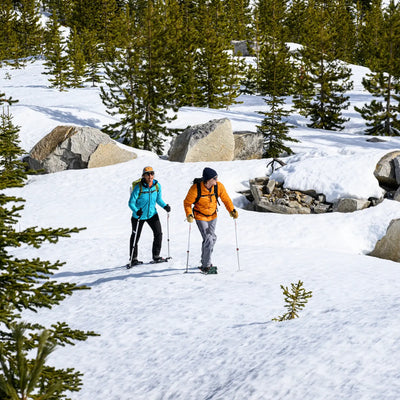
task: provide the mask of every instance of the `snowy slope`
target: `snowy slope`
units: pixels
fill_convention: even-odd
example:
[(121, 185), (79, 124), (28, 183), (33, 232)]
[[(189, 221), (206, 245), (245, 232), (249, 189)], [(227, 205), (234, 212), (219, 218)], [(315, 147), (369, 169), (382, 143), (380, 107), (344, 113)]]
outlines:
[[(76, 328), (94, 330), (102, 335), (75, 346), (56, 350), (49, 361), (57, 366), (74, 367), (84, 373), (84, 386), (80, 393), (70, 395), (73, 400), (224, 399), (347, 399), (398, 399), (400, 395), (400, 374), (397, 367), (400, 350), (399, 330), (400, 284), (398, 263), (366, 256), (384, 234), (391, 219), (400, 217), (400, 203), (386, 200), (376, 207), (350, 214), (333, 213), (322, 215), (283, 215), (251, 212), (242, 209), (246, 201), (237, 191), (248, 188), (248, 179), (267, 174), (266, 160), (180, 164), (167, 161), (141, 150), (137, 159), (123, 164), (96, 169), (67, 171), (49, 175), (31, 177), (24, 188), (11, 190), (27, 200), (19, 226), (88, 227), (84, 231), (54, 245), (46, 245), (37, 250), (24, 246), (16, 250), (17, 256), (67, 261), (56, 279), (88, 285), (91, 290), (75, 294), (56, 309), (25, 317), (46, 324), (61, 320)], [(351, 118), (344, 131), (336, 133), (308, 129), (302, 116), (292, 114), (291, 123), (297, 126), (290, 133), (302, 142), (289, 145), (296, 153), (276, 175), (290, 186), (302, 189), (313, 188), (325, 193), (331, 199), (351, 195), (360, 197), (379, 196), (381, 191), (372, 174), (376, 163), (383, 154), (400, 147), (399, 138), (385, 138), (385, 143), (367, 143), (363, 134), (364, 123), (353, 107), (371, 99), (362, 89), (361, 82), (365, 69), (354, 66), (355, 88), (351, 94), (352, 107), (345, 114)], [(27, 151), (58, 124), (101, 126), (111, 121), (98, 96), (99, 89), (90, 87), (60, 93), (48, 87), (41, 63), (37, 62), (22, 70), (0, 69), (0, 89), (20, 102), (11, 108), (15, 123), (21, 126), (21, 145)], [(129, 187), (145, 165), (152, 165), (162, 186), (163, 198), (172, 208), (168, 225), (165, 211), (160, 209), (164, 238), (162, 255), (167, 256), (167, 231), (169, 227), (171, 261), (167, 264), (145, 265), (128, 271), (122, 267), (128, 260), (128, 244), (130, 232)], [(219, 266), (219, 275), (204, 276), (196, 271), (200, 254), (200, 236), (194, 224), (190, 232), (189, 273), (185, 274), (189, 232), (182, 204), (191, 181), (206, 165), (216, 169), (239, 211), (236, 227), (240, 251), (236, 250), (235, 225), (222, 205), (217, 226), (218, 239), (212, 262)], [(262, 98), (241, 96), (243, 103), (232, 106), (229, 110), (213, 110), (187, 107), (180, 110), (173, 127), (184, 127), (223, 117), (231, 119), (234, 130), (256, 131), (264, 105)], [(300, 280), (314, 294), (298, 319), (279, 323), (270, 321), (285, 312), (281, 284), (287, 286)], [(140, 242), (139, 256), (146, 261), (151, 257), (152, 231), (145, 225)], [(7, 71), (12, 79), (4, 79)]]

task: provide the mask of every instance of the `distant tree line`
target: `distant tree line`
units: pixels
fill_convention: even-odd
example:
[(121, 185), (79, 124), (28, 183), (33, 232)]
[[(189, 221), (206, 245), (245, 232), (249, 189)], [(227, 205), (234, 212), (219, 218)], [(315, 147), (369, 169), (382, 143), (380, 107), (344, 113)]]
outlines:
[[(51, 85), (61, 90), (90, 84), (101, 86), (101, 98), (115, 122), (106, 126), (105, 130), (113, 137), (129, 145), (160, 152), (165, 136), (172, 134), (165, 126), (181, 106), (221, 108), (235, 103), (240, 93), (264, 95), (267, 110), (262, 112), (266, 120), (259, 127), (265, 138), (264, 144), (265, 156), (275, 156), (283, 151), (290, 154), (290, 149), (282, 143), (289, 140), (287, 118), (291, 111), (284, 107), (286, 96), (293, 96), (294, 104), (301, 114), (308, 118), (310, 128), (342, 130), (346, 121), (341, 114), (349, 105), (347, 91), (352, 88), (350, 64), (364, 65), (372, 70), (362, 84), (377, 99), (358, 110), (367, 122), (367, 133), (377, 135), (398, 135), (399, 90), (400, 12), (394, 1), (383, 4), (382, 0), (256, 0), (110, 0), (3, 0), (0, 6), (0, 60), (20, 68), (32, 57), (43, 57)], [(244, 63), (243, 58), (232, 55), (232, 40), (247, 41), (254, 54), (254, 63)], [(302, 45), (295, 51), (289, 51), (288, 42)], [(44, 12), (48, 17), (43, 25), (41, 18)]]

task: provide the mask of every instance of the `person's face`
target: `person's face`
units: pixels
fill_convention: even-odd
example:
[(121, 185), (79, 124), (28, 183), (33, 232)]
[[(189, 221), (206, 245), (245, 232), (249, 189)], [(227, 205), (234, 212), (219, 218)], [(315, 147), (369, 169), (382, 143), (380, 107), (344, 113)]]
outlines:
[(205, 183), (205, 186), (209, 189), (213, 186), (215, 186), (217, 182), (218, 178), (219, 177), (216, 177), (212, 178)]
[(143, 177), (145, 181), (148, 185), (148, 186), (152, 186), (153, 181), (154, 177), (154, 172), (152, 171), (148, 172), (146, 172), (143, 176)]

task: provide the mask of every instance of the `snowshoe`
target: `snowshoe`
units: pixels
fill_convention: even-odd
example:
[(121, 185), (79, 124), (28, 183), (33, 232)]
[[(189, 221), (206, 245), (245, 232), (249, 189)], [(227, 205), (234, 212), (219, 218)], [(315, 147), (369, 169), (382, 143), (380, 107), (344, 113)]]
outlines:
[(217, 267), (212, 265), (208, 267), (198, 267), (203, 274), (217, 274)]
[(168, 260), (168, 259), (161, 257), (156, 257), (149, 263), (158, 263), (167, 262)]
[(143, 261), (140, 261), (136, 259), (132, 260), (128, 265), (127, 263), (127, 267), (126, 265), (127, 269), (129, 269), (133, 267), (138, 265), (143, 264)]

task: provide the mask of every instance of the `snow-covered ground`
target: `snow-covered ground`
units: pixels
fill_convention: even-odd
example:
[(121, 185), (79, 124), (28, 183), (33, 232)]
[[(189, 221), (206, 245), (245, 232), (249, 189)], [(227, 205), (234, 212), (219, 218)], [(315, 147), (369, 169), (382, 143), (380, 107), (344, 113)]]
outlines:
[[(333, 213), (318, 215), (282, 215), (242, 210), (247, 201), (237, 192), (248, 188), (248, 179), (267, 174), (267, 160), (259, 160), (181, 164), (164, 160), (149, 152), (139, 151), (139, 158), (126, 163), (97, 169), (67, 171), (54, 174), (30, 177), (26, 187), (11, 190), (27, 200), (19, 226), (62, 227), (88, 227), (83, 231), (54, 245), (46, 245), (38, 250), (23, 246), (15, 251), (19, 257), (66, 261), (66, 265), (56, 274), (57, 279), (87, 285), (92, 289), (77, 293), (52, 310), (26, 316), (47, 325), (55, 321), (66, 321), (74, 328), (95, 331), (102, 335), (71, 347), (57, 349), (48, 361), (59, 367), (74, 367), (84, 373), (82, 391), (70, 395), (73, 400), (197, 400), (214, 399), (233, 400), (400, 399), (400, 317), (400, 264), (366, 255), (384, 234), (391, 219), (400, 217), (400, 203), (387, 200), (375, 207), (350, 214)], [(382, 194), (373, 173), (377, 160), (389, 151), (400, 148), (400, 138), (385, 138), (385, 143), (368, 143), (363, 133), (365, 123), (353, 109), (372, 99), (360, 84), (366, 68), (353, 67), (355, 85), (351, 95), (351, 108), (344, 113), (351, 119), (342, 133), (308, 129), (305, 118), (292, 114), (289, 121), (297, 127), (290, 132), (301, 143), (288, 143), (296, 154), (286, 159), (287, 165), (275, 173), (292, 188), (315, 189), (326, 194), (330, 200), (345, 196), (378, 197)], [(100, 100), (98, 88), (88, 87), (61, 93), (48, 87), (41, 61), (22, 70), (0, 69), (0, 90), (20, 101), (11, 107), (14, 123), (20, 126), (21, 145), (28, 152), (36, 142), (58, 125), (70, 124), (100, 127), (112, 120)], [(159, 211), (164, 233), (162, 256), (168, 256), (167, 235), (169, 231), (171, 259), (169, 263), (142, 266), (129, 270), (122, 268), (129, 258), (130, 214), (128, 203), (130, 183), (139, 176), (145, 165), (152, 165), (162, 188), (163, 198), (172, 208), (169, 220), (164, 209)], [(189, 273), (185, 274), (189, 235), (182, 204), (193, 177), (200, 176), (205, 165), (216, 169), (240, 213), (236, 225), (222, 206), (219, 213), (216, 244), (213, 261), (218, 267), (218, 275), (203, 275), (197, 272), (200, 253), (200, 236), (194, 223), (190, 232)], [(234, 130), (255, 131), (262, 118), (257, 112), (266, 109), (261, 97), (241, 96), (241, 103), (224, 110), (184, 107), (171, 125), (180, 128), (224, 117), (230, 118)], [(288, 286), (299, 281), (313, 295), (298, 319), (284, 322), (270, 321), (286, 312), (280, 285)], [(139, 256), (145, 261), (151, 258), (152, 233), (146, 224), (140, 242)], [(236, 248), (235, 225), (237, 229), (239, 252)]]

